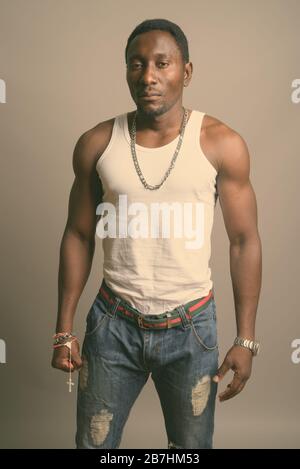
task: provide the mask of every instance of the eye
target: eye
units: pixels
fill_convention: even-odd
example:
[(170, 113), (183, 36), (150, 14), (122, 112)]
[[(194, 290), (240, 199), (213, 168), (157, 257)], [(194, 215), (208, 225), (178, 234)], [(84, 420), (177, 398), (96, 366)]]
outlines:
[(160, 62), (159, 65), (168, 65), (168, 63), (166, 62)]
[(136, 69), (140, 67), (142, 65), (139, 63), (134, 63), (130, 65), (131, 70), (132, 69)]

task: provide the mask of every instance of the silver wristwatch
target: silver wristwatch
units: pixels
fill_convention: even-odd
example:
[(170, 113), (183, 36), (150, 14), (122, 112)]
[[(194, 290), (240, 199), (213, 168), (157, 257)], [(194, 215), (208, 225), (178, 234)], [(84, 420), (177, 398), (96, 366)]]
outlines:
[(260, 347), (260, 343), (252, 340), (246, 339), (240, 337), (236, 337), (234, 341), (234, 345), (239, 345), (246, 348), (250, 349), (252, 352), (253, 356), (255, 356), (259, 353)]

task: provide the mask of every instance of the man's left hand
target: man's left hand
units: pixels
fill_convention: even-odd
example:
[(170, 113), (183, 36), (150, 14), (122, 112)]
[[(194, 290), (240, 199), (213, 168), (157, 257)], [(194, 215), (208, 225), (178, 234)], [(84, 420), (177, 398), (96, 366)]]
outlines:
[(234, 371), (234, 376), (231, 382), (227, 386), (228, 389), (218, 395), (220, 403), (221, 402), (229, 399), (235, 396), (241, 392), (245, 385), (251, 374), (253, 356), (251, 350), (244, 347), (238, 345), (234, 345), (227, 353), (224, 360), (222, 364), (219, 368), (216, 374), (213, 378), (213, 381), (220, 382), (230, 368)]

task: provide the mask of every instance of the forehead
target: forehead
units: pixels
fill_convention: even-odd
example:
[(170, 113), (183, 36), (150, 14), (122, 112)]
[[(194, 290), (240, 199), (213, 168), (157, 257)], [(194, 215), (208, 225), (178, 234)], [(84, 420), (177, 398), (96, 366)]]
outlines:
[(134, 56), (138, 55), (142, 57), (148, 57), (160, 54), (173, 57), (180, 56), (180, 51), (175, 39), (170, 33), (166, 31), (155, 30), (151, 31), (137, 35), (131, 42), (128, 48), (128, 53), (127, 51), (128, 60)]

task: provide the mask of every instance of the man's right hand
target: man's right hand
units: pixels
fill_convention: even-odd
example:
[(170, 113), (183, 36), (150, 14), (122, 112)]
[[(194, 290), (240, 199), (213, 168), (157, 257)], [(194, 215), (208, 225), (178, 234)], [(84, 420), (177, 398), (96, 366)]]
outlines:
[(79, 344), (77, 340), (73, 340), (71, 346), (71, 365), (69, 360), (70, 352), (69, 348), (66, 346), (61, 346), (54, 349), (53, 354), (51, 365), (54, 368), (61, 369), (62, 371), (69, 372), (71, 367), (71, 372), (77, 370), (79, 371), (82, 366), (82, 360), (80, 354), (80, 348)]

